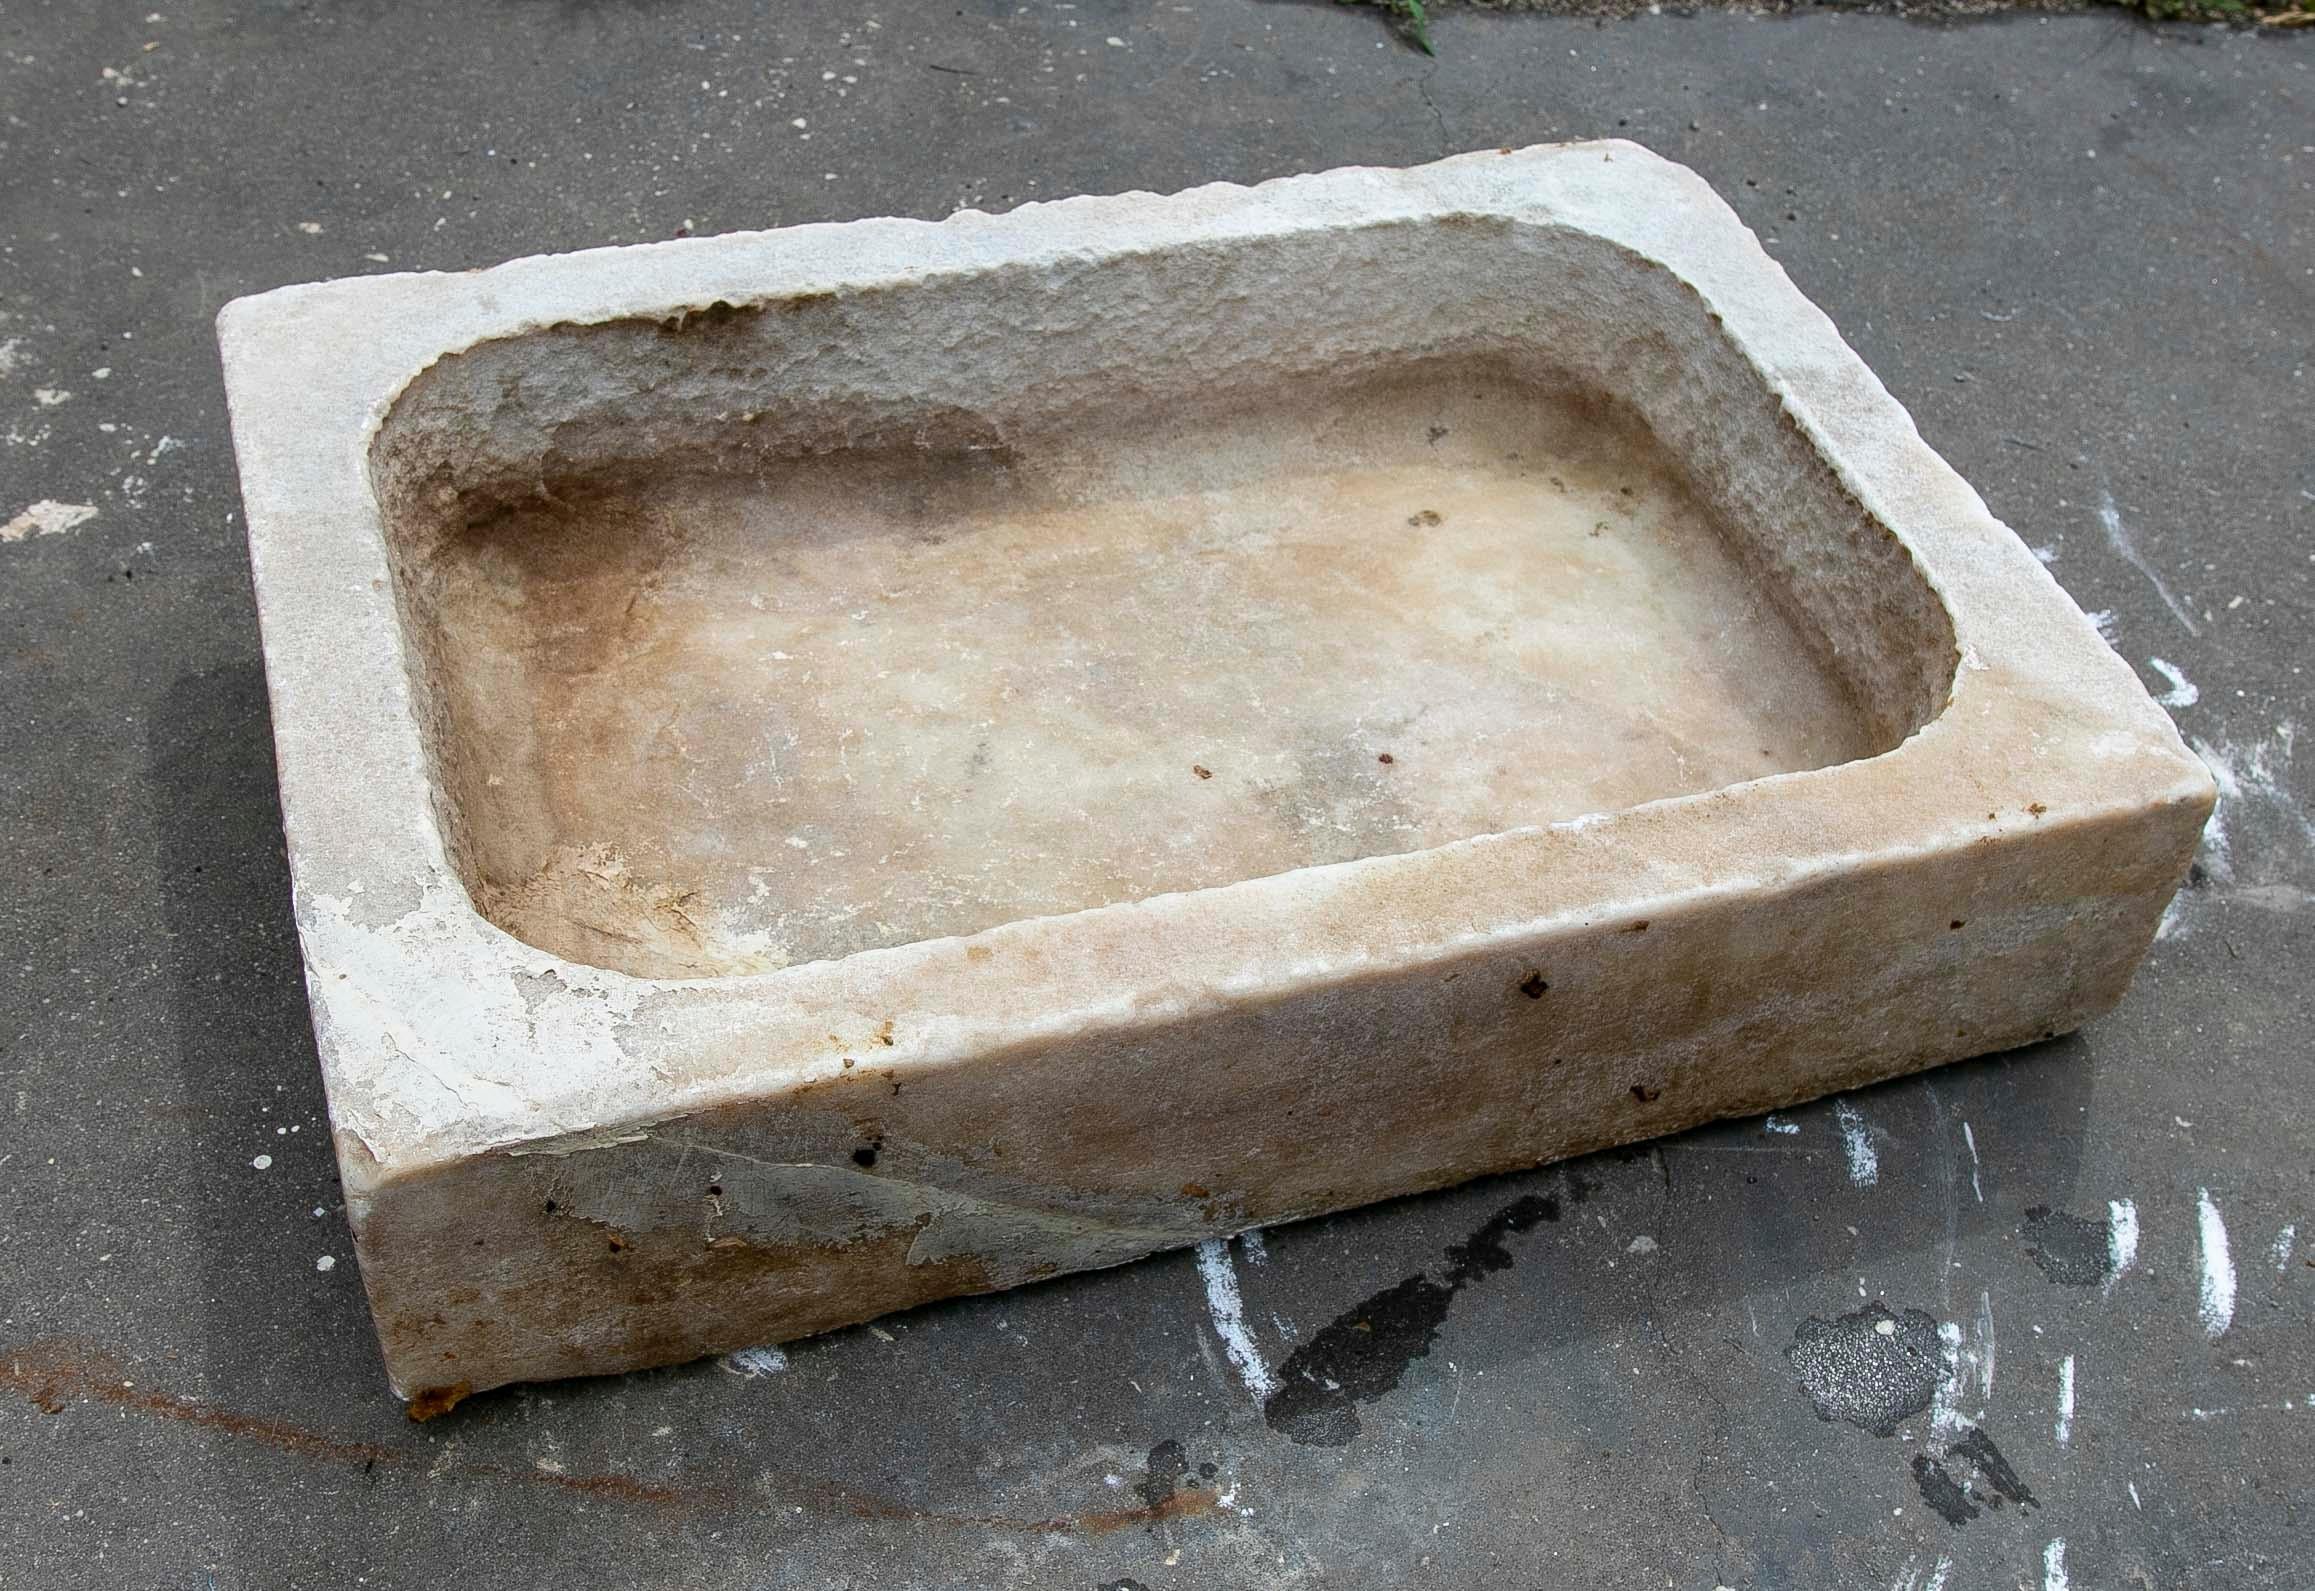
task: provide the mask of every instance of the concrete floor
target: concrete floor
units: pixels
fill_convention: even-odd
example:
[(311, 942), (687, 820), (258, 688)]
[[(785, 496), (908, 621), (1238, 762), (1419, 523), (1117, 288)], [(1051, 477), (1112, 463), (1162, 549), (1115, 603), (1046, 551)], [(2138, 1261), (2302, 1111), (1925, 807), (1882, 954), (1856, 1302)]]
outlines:
[[(1855, 14), (1578, 20), (1448, 13), (1427, 61), (1357, 11), (1260, 0), (796, 7), (732, 0), (437, 0), (427, 4), (12, 1), (0, 14), (0, 522), (40, 502), (94, 509), (69, 529), (0, 542), (0, 1577), (5, 1587), (704, 1586), (2244, 1587), (2315, 1579), (2315, 1201), (2308, 1074), (2315, 778), (2292, 762), (2315, 649), (2315, 36), (2150, 30), (2105, 13), (1932, 27)], [(383, 1387), (341, 1218), (297, 970), (236, 494), (208, 319), (233, 294), (356, 271), (463, 267), (603, 242), (1228, 179), (1611, 132), (1637, 137), (1712, 178), (1968, 477), (2110, 632), (2226, 777), (2222, 840), (2121, 1010), (2069, 1039), (1761, 1122), (1276, 1232), (1229, 1255), (1261, 1361), (1331, 1365), (1346, 1391), (1326, 1420), (1272, 1428), (1225, 1353), (1192, 1255), (895, 1317), (760, 1361), (508, 1392), (413, 1428)], [(1943, 1322), (1958, 1372), (1941, 1390), (1918, 1371)], [(2135, 1263), (2111, 1276), (2108, 1239), (2135, 1212)]]

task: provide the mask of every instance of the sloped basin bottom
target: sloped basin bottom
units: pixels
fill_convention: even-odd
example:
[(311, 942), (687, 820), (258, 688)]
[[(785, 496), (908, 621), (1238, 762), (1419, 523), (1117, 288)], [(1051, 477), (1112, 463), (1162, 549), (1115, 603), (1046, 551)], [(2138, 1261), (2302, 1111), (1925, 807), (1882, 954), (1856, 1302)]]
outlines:
[(1457, 840), (1853, 759), (1885, 748), (1647, 431), (1620, 408), (1468, 363), (977, 447), (840, 452), (709, 472), (682, 468), (549, 483), (450, 537), (434, 573), (435, 669), (451, 717), (442, 770), (463, 816), (468, 881), (484, 914), (528, 942), (573, 959), (660, 978), (742, 972)]

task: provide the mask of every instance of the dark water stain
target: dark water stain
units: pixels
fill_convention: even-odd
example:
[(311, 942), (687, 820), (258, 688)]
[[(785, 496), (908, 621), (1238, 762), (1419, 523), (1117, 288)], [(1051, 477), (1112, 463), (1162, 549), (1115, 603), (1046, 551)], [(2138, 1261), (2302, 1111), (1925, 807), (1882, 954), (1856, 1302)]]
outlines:
[[(1411, 1275), (1344, 1312), (1291, 1354), (1280, 1368), (1277, 1387), (1264, 1402), (1264, 1416), (1270, 1426), (1301, 1444), (1336, 1447), (1347, 1445), (1362, 1429), (1355, 1405), (1375, 1400), (1397, 1387), (1410, 1363), (1428, 1353), (1457, 1293), (1474, 1281), (1509, 1268), (1514, 1261), (1503, 1240), (1560, 1216), (1558, 1200), (1548, 1195), (1528, 1195), (1503, 1208), (1463, 1242), (1448, 1248), (1443, 1273)], [(1591, 1188), (1578, 1182), (1572, 1196), (1580, 1200)]]
[(1916, 1454), (1910, 1463), (1923, 1501), (1951, 1524), (1958, 1527), (1979, 1516), (1980, 1511), (1971, 1500), (1967, 1491), (1952, 1476), (1938, 1460), (1927, 1454)]
[(1928, 1407), (1944, 1371), (1943, 1353), (1935, 1318), (1915, 1308), (1894, 1315), (1878, 1301), (1832, 1320), (1812, 1316), (1803, 1322), (1786, 1354), (1821, 1419), (1846, 1421), (1880, 1437), (1892, 1436), (1900, 1422)]
[(1135, 1492), (1151, 1510), (1162, 1508), (1173, 1500), (1181, 1480), (1190, 1469), (1185, 1450), (1177, 1439), (1165, 1439), (1152, 1448), (1148, 1456), (1143, 1479), (1135, 1484)]
[(1949, 1457), (1967, 1459), (1976, 1478), (1992, 1488), (1991, 1504), (1998, 1508), (2004, 1500), (2025, 1507), (2039, 1508), (2039, 1503), (2008, 1461), (1982, 1429), (1974, 1427), (1950, 1448)]
[(2029, 1254), (2052, 1282), (2075, 1286), (2101, 1285), (2110, 1274), (2109, 1236), (2106, 1224), (2046, 1206), (2033, 1206), (2026, 1211), (2024, 1230)]
[(1919, 1490), (1927, 1504), (1956, 1528), (1981, 1515), (1985, 1508), (1998, 1509), (2008, 1502), (2024, 1508), (2039, 1508), (2039, 1502), (1983, 1429), (1974, 1427), (1949, 1446), (1945, 1457), (1952, 1467), (1927, 1454), (1917, 1454), (1910, 1464)]

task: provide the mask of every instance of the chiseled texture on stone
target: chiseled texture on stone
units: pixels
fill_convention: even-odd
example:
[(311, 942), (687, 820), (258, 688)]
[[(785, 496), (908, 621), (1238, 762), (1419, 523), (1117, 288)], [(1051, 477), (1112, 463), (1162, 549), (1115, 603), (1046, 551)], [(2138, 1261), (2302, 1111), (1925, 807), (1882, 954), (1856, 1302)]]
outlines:
[[(348, 1202), (391, 1376), (418, 1414), (503, 1382), (669, 1363), (1766, 1108), (2073, 1028), (2120, 996), (2211, 808), (2211, 781), (2131, 673), (1700, 180), (1630, 144), (1604, 142), (922, 222), (865, 221), (286, 289), (229, 305), (220, 320), (263, 624), (299, 923)], [(1218, 569), (1210, 618), (1152, 605), (1078, 712), (1035, 616), (1074, 592), (1094, 606), (1053, 631), (1099, 651), (1098, 605), (1180, 578), (1169, 534)], [(1359, 650), (1325, 648), (1387, 589), (1410, 605), (1374, 643), (1376, 714), (1339, 716), (1311, 679), (1360, 683)], [(1023, 606), (990, 622), (985, 654), (892, 655), (972, 619), (976, 583)], [(1578, 679), (1585, 657), (1654, 623), (1664, 639)], [(979, 722), (1012, 806), (966, 778)], [(1222, 686), (1250, 674), (1286, 695), (1239, 711)], [(881, 776), (848, 785), (851, 713)], [(1279, 539), (1312, 516), (1339, 526), (1300, 551)], [(1473, 581), (1537, 587), (1490, 608)], [(895, 591), (905, 623), (855, 618)], [(784, 686), (773, 651), (820, 671)], [(1233, 748), (1213, 765), (1176, 730)]]

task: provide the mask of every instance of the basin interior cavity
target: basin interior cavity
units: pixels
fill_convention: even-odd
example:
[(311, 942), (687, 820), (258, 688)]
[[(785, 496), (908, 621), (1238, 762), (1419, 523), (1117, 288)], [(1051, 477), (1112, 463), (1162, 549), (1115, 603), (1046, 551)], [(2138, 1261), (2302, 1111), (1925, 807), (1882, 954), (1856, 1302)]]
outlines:
[[(797, 375), (846, 357), (794, 326), (825, 306), (621, 328), (552, 328), (444, 361), (400, 400), (372, 455), (450, 851), (480, 912), (555, 954), (654, 978), (727, 975), (1454, 841), (1880, 753), (1931, 715), (1952, 665), (1942, 611), (1890, 538), (1794, 452), (1746, 371), (1716, 373), (1708, 325), (1686, 354), (1658, 338), (1632, 389), (1514, 346), (1362, 351), (1309, 371), (1212, 362), (1212, 381), (1035, 382), (1032, 361), (954, 406)], [(1726, 398), (1725, 435), (1665, 400)]]

